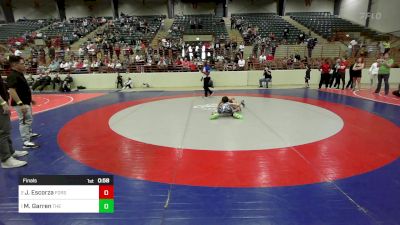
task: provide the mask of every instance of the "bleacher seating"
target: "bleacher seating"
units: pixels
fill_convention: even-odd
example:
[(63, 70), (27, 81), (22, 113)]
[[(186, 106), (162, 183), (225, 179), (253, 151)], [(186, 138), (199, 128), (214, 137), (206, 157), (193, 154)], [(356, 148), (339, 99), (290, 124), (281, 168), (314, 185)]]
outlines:
[[(124, 16), (124, 20), (117, 20), (113, 22), (113, 26), (107, 26), (103, 33), (109, 33), (118, 34), (121, 41), (130, 44), (134, 44), (134, 41), (142, 40), (143, 41), (149, 43), (151, 42), (157, 33), (160, 28), (161, 24), (161, 20), (165, 18), (165, 15), (150, 15), (146, 16)], [(143, 29), (140, 28), (140, 23), (142, 22), (147, 24), (147, 28)], [(128, 24), (128, 26), (124, 25)]]
[[(287, 40), (287, 43), (291, 44), (296, 43), (298, 36), (301, 32), (301, 31), (283, 19), (279, 16), (273, 13), (241, 13), (239, 14), (232, 14), (232, 17), (236, 20), (241, 20), (242, 25), (250, 27), (254, 26), (258, 28), (258, 32), (261, 38), (268, 37), (269, 33), (274, 33), (276, 38), (280, 41), (283, 37), (283, 30), (286, 26), (288, 28), (289, 32)], [(244, 36), (246, 43), (249, 44), (248, 38)]]
[(32, 32), (39, 29), (44, 27), (50, 24), (51, 20), (43, 20), (39, 19), (31, 20), (25, 19), (23, 20), (18, 20), (17, 22), (13, 23), (7, 23), (1, 26), (0, 27), (0, 43), (5, 43), (11, 38), (17, 38), (22, 36), (26, 33)]
[(378, 32), (369, 29), (360, 25), (352, 23), (351, 22), (341, 18), (328, 12), (294, 12), (286, 14), (291, 16), (290, 17), (323, 37), (323, 38), (334, 41), (336, 34), (343, 32), (358, 32), (362, 35), (365, 35), (369, 37), (379, 37)]
[(181, 38), (184, 34), (193, 35), (212, 34), (215, 38), (222, 39), (228, 39), (228, 34), (222, 17), (211, 15), (184, 15), (182, 16), (175, 16), (174, 21), (171, 27), (171, 31), (169, 37), (170, 38)]
[(62, 21), (55, 22), (41, 32), (48, 38), (53, 39), (51, 38), (61, 37), (63, 38), (63, 42), (69, 45), (76, 41), (80, 38), (88, 34), (94, 30), (101, 25), (100, 18), (85, 17), (81, 18), (73, 18), (66, 21), (60, 22)]

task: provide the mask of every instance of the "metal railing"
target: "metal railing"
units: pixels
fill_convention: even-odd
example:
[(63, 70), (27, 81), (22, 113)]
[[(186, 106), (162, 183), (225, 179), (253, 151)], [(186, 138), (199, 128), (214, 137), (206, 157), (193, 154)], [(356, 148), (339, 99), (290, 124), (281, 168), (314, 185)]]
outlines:
[[(330, 44), (318, 45), (318, 44), (312, 49), (311, 53), (311, 57), (314, 58), (331, 58), (340, 57), (344, 54), (340, 46), (334, 44)], [(285, 45), (281, 46), (278, 46), (275, 55), (276, 58), (288, 58), (291, 56), (299, 55), (302, 57), (306, 56), (309, 57), (309, 49), (304, 45)]]

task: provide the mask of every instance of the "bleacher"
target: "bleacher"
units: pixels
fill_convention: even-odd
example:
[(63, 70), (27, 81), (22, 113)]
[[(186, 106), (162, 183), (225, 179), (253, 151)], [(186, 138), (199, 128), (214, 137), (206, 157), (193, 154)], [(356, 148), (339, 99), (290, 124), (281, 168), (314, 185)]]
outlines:
[(170, 38), (182, 38), (184, 34), (189, 35), (212, 35), (216, 38), (221, 39), (228, 39), (228, 33), (226, 29), (225, 24), (222, 17), (211, 15), (184, 15), (182, 16), (175, 16), (174, 21), (171, 27), (171, 31), (169, 37)]
[[(130, 44), (134, 44), (134, 41), (142, 40), (143, 41), (149, 43), (151, 42), (157, 33), (160, 28), (161, 24), (161, 20), (167, 17), (164, 15), (150, 15), (146, 16), (125, 16), (125, 19), (128, 20), (128, 18), (133, 21), (129, 22), (121, 22), (121, 20), (114, 21), (112, 26), (108, 26), (103, 32), (108, 33), (118, 34), (121, 39), (120, 41)], [(139, 21), (146, 21), (147, 25), (147, 29), (139, 29)], [(129, 24), (129, 28), (125, 27), (124, 28), (125, 24)]]
[[(52, 24), (41, 32), (50, 39), (58, 37), (62, 37), (65, 44), (69, 45), (73, 43), (78, 40), (79, 40), (80, 36), (82, 37), (88, 34), (97, 28), (100, 24), (96, 18), (89, 17), (85, 17), (81, 18), (76, 18), (61, 22), (62, 21), (57, 21)], [(84, 24), (85, 19), (87, 21), (87, 25), (85, 27)], [(77, 33), (79, 33), (79, 35), (73, 35)]]
[(0, 26), (0, 43), (5, 43), (11, 38), (17, 38), (22, 36), (26, 33), (32, 32), (36, 30), (40, 29), (50, 24), (51, 20), (43, 20), (39, 19), (31, 20), (25, 19), (23, 20), (18, 20), (17, 22), (13, 23), (7, 23), (3, 25)]
[[(242, 19), (242, 25), (251, 27), (254, 26), (258, 28), (258, 33), (260, 34), (261, 38), (268, 37), (269, 33), (274, 33), (276, 38), (280, 41), (283, 37), (283, 30), (286, 26), (289, 31), (287, 42), (288, 44), (292, 44), (296, 43), (299, 34), (302, 33), (301, 31), (274, 13), (242, 13), (238, 14), (233, 14), (231, 15), (235, 20)], [(248, 37), (243, 36), (247, 45), (250, 41)]]
[(313, 31), (324, 38), (329, 40), (334, 41), (337, 35), (343, 32), (358, 32), (362, 35), (367, 36), (373, 38), (380, 37), (380, 33), (367, 28), (357, 24), (352, 23), (328, 12), (293, 12), (291, 13), (287, 13), (290, 17)]

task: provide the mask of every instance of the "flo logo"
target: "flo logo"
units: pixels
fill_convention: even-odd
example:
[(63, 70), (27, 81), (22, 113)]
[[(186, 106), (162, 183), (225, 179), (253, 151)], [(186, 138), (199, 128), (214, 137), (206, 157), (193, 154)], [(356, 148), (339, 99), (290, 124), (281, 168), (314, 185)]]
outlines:
[(375, 12), (360, 12), (361, 19), (367, 20), (365, 19), (369, 18), (375, 20), (380, 20), (382, 17), (382, 13), (378, 12), (374, 13)]

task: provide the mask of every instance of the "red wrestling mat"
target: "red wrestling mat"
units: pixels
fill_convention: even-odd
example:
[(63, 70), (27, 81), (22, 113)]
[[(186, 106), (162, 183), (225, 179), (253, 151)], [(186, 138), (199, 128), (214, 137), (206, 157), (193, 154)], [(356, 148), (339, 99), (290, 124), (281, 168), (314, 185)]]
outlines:
[[(110, 129), (109, 120), (115, 114), (129, 107), (163, 99), (189, 97), (184, 95), (150, 98), (120, 103), (111, 105), (84, 113), (67, 123), (60, 131), (58, 137), (58, 143), (68, 156), (88, 166), (105, 172), (135, 179), (174, 184), (215, 187), (264, 187), (300, 185), (331, 181), (355, 176), (375, 170), (397, 159), (400, 154), (400, 142), (392, 140), (382, 141), (386, 137), (400, 132), (399, 127), (392, 123), (372, 113), (349, 106), (318, 100), (284, 96), (252, 94), (245, 94), (249, 96), (284, 99), (322, 107), (335, 113), (344, 121), (344, 127), (340, 132), (328, 138), (306, 144), (282, 148), (259, 150), (233, 151), (221, 151), (182, 149), (149, 144), (124, 137)], [(204, 122), (209, 122), (207, 117)]]
[(386, 97), (384, 94), (383, 88), (381, 88), (381, 92), (379, 94), (375, 93), (374, 94), (375, 89), (362, 89), (359, 91), (353, 91), (350, 89), (340, 90), (342, 89), (332, 89), (334, 88), (329, 89), (321, 88), (322, 91), (333, 93), (340, 94), (348, 96), (361, 98), (373, 101), (390, 104), (400, 106), (400, 98), (391, 93), (395, 90), (390, 90), (388, 95)]
[[(32, 106), (33, 115), (34, 114), (35, 114), (43, 112), (61, 107), (70, 104), (75, 103), (94, 98), (100, 96), (104, 95), (106, 93), (75, 93), (71, 94), (39, 94), (33, 95), (33, 100), (34, 100), (36, 104)], [(18, 117), (16, 112), (13, 108), (11, 111), (11, 119), (15, 121)]]

